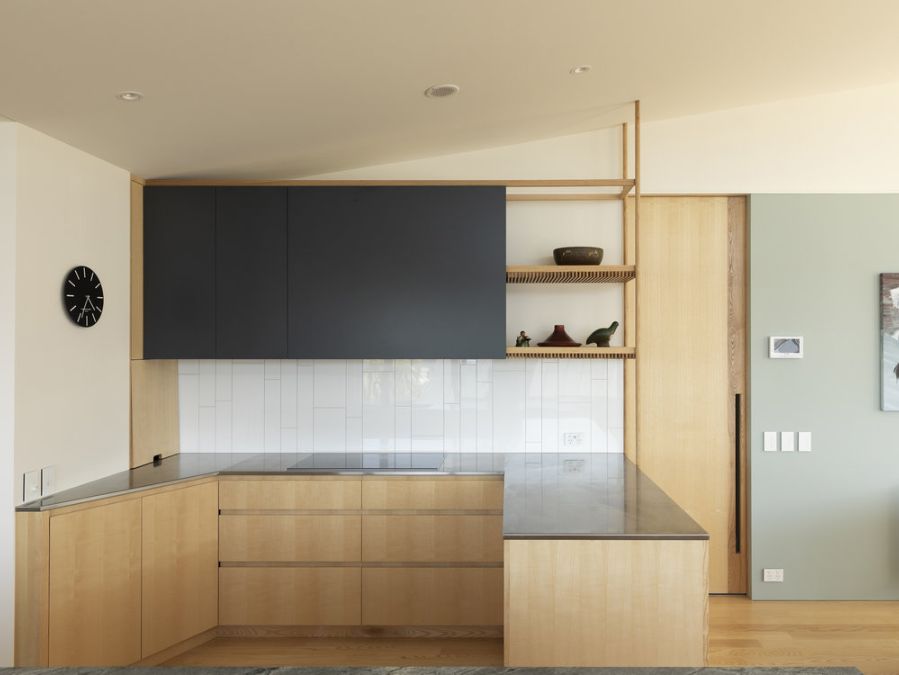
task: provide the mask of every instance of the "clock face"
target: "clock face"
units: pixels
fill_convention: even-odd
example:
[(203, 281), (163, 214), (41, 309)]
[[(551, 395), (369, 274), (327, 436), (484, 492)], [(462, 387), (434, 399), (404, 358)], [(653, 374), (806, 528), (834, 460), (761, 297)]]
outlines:
[(72, 269), (67, 276), (63, 286), (63, 299), (65, 308), (72, 321), (77, 325), (84, 328), (93, 326), (98, 322), (102, 314), (104, 303), (104, 292), (98, 276), (89, 268), (85, 266), (79, 266)]

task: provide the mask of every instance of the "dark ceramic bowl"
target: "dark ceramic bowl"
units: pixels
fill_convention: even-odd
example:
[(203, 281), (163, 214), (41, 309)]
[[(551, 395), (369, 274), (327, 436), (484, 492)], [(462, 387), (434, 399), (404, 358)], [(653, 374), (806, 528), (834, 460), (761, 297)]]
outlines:
[(554, 249), (553, 254), (556, 265), (597, 265), (601, 264), (603, 257), (603, 249), (596, 247), (564, 247)]

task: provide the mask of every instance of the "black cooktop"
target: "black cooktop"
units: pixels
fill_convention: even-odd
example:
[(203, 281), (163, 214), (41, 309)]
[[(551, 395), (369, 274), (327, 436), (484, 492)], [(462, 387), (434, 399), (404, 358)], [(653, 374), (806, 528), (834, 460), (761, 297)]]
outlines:
[(386, 471), (405, 470), (438, 471), (443, 467), (445, 458), (443, 453), (381, 452), (361, 453), (309, 453), (293, 465), (288, 466), (286, 470), (361, 470), (382, 470)]

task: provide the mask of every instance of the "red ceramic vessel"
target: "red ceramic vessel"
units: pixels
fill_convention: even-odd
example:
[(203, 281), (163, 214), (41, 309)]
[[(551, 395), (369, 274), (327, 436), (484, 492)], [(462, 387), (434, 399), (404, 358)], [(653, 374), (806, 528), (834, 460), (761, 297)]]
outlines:
[(575, 341), (566, 333), (564, 325), (555, 325), (553, 333), (543, 342), (538, 343), (539, 346), (544, 347), (576, 347), (581, 346), (581, 343)]

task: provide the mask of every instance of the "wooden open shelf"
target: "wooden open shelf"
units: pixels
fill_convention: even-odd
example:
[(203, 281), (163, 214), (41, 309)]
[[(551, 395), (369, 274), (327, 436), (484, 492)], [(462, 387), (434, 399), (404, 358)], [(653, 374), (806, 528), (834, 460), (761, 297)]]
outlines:
[(548, 265), (520, 265), (506, 267), (506, 283), (615, 283), (626, 282), (634, 279), (636, 275), (636, 269), (634, 265), (568, 265), (564, 266)]
[(506, 358), (586, 358), (609, 359), (635, 359), (637, 350), (633, 347), (607, 347), (583, 346), (581, 347), (506, 347)]

